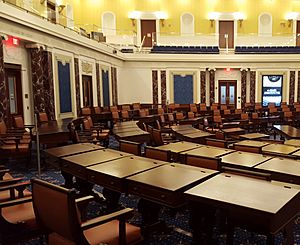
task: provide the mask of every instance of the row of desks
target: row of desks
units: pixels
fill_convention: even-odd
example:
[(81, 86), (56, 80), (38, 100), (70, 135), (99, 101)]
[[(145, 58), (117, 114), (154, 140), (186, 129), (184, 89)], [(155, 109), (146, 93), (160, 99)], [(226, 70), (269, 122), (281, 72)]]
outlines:
[[(293, 220), (299, 211), (300, 197), (300, 190), (292, 187), (286, 188), (289, 184), (277, 185), (272, 182), (225, 173), (219, 173), (218, 171), (201, 168), (175, 163), (169, 163), (135, 156), (125, 153), (88, 144), (77, 144), (47, 150), (47, 154), (60, 159), (56, 164), (63, 170), (90, 183), (98, 184), (113, 190), (137, 195), (151, 201), (171, 207), (180, 207), (188, 200), (198, 205), (212, 206), (226, 210), (228, 217), (259, 227), (271, 234), (275, 234)], [(223, 160), (227, 161), (231, 157), (236, 163), (249, 162), (249, 158), (242, 153), (224, 149), (218, 149), (226, 153)], [(251, 154), (263, 159), (265, 164), (269, 161), (279, 166), (286, 165), (287, 161), (281, 164), (269, 157), (264, 157), (257, 154)], [(299, 184), (299, 164), (291, 172)], [(206, 147), (188, 142), (191, 151)], [(187, 150), (186, 144), (176, 145), (178, 152), (181, 147)], [(298, 176), (294, 175), (297, 171)]]

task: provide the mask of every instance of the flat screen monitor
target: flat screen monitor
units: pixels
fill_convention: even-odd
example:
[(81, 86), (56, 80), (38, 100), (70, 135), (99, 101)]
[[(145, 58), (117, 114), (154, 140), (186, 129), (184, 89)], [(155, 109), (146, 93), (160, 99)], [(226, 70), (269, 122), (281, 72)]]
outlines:
[(263, 75), (262, 78), (262, 98), (263, 106), (267, 106), (269, 102), (277, 104), (275, 105), (278, 106), (279, 106), (282, 100), (282, 91), (283, 75)]

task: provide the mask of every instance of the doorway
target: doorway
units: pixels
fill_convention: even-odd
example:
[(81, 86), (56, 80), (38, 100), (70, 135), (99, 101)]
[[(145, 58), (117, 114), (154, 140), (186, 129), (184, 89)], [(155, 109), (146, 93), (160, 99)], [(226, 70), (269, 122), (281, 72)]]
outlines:
[(298, 20), (297, 19), (296, 33), (296, 46), (300, 46), (300, 21)]
[(82, 79), (83, 97), (83, 106), (86, 107), (92, 107), (93, 105), (93, 95), (92, 80), (92, 76), (82, 75)]
[(237, 96), (237, 81), (235, 80), (231, 80), (227, 81), (219, 81), (219, 104), (222, 105), (227, 105), (227, 106), (236, 108)]
[(234, 21), (219, 21), (219, 48), (226, 48), (227, 46), (227, 41), (228, 43), (228, 48), (234, 48)]
[(21, 65), (10, 64), (6, 64), (4, 65), (5, 71), (5, 79), (6, 85), (8, 89), (7, 94), (9, 102), (9, 108), (10, 118), (14, 115), (21, 115), (23, 118), (23, 103), (22, 92), (21, 71)]
[(156, 43), (156, 20), (141, 20), (141, 43), (142, 43), (144, 39), (143, 47), (152, 47), (154, 43), (155, 41)]

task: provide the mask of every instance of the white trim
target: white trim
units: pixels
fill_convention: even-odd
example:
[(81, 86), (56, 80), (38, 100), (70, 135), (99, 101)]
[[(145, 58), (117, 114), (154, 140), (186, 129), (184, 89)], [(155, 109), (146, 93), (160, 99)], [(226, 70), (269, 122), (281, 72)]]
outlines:
[[(195, 19), (193, 14), (189, 12), (185, 12), (181, 14), (180, 17), (180, 32), (181, 36), (185, 36), (194, 35), (195, 33)], [(190, 15), (192, 18), (192, 33), (184, 33), (183, 30), (183, 16), (186, 15)]]
[[(101, 25), (102, 31), (104, 35), (116, 35), (116, 14), (114, 12), (110, 11), (105, 11), (107, 12), (103, 12), (101, 16), (101, 21), (102, 21)], [(105, 28), (103, 27), (104, 19), (104, 15), (106, 14), (111, 14), (113, 17), (113, 29), (108, 30), (107, 34), (105, 31)]]
[[(265, 12), (261, 13), (258, 17), (258, 36), (272, 36), (272, 32), (273, 22), (272, 14), (268, 12)], [(269, 33), (262, 33), (261, 22), (261, 17), (264, 15), (268, 15), (270, 18), (270, 22), (269, 27), (271, 30), (271, 32)]]

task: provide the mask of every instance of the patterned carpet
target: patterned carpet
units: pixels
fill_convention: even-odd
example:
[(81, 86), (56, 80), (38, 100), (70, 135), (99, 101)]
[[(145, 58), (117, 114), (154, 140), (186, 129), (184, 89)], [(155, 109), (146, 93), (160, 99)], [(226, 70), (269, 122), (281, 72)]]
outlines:
[[(192, 244), (192, 239), (191, 230), (189, 226), (189, 211), (186, 207), (176, 212), (168, 208), (162, 207), (160, 214), (160, 219), (165, 221), (165, 222), (170, 229), (166, 232), (159, 231), (155, 232), (150, 235), (145, 237), (143, 244), (147, 245), (154, 244), (165, 245), (186, 244), (184, 245)], [(266, 244), (266, 237), (237, 228), (235, 231), (234, 245), (262, 245)], [(23, 176), (27, 179), (38, 176), (38, 175), (34, 161), (28, 170), (19, 164), (11, 162), (7, 166), (12, 170), (12, 174), (16, 177)], [(139, 198), (135, 196), (126, 196), (122, 195), (120, 199), (120, 204), (124, 205), (124, 206), (133, 208), (135, 211), (133, 216), (130, 221), (132, 224), (141, 225), (141, 217), (137, 210), (137, 206)], [(54, 169), (50, 166), (46, 166), (46, 168), (42, 169), (42, 173), (41, 178), (50, 182), (58, 184), (62, 184), (64, 180), (59, 170)], [(89, 214), (92, 216), (99, 214), (102, 210), (99, 204), (93, 203), (89, 208)], [(300, 245), (300, 224), (299, 218), (294, 230), (295, 244)], [(215, 237), (218, 241), (220, 245), (225, 245), (225, 236), (221, 235), (219, 231), (215, 228)], [(25, 242), (19, 244), (24, 245), (36, 245), (41, 244), (40, 240), (35, 239)], [(112, 148), (117, 149), (118, 145), (117, 141), (111, 138), (109, 147)], [(282, 244), (282, 237), (280, 233), (276, 238), (276, 245)], [(96, 190), (101, 192), (102, 188), (99, 186), (95, 186)]]

